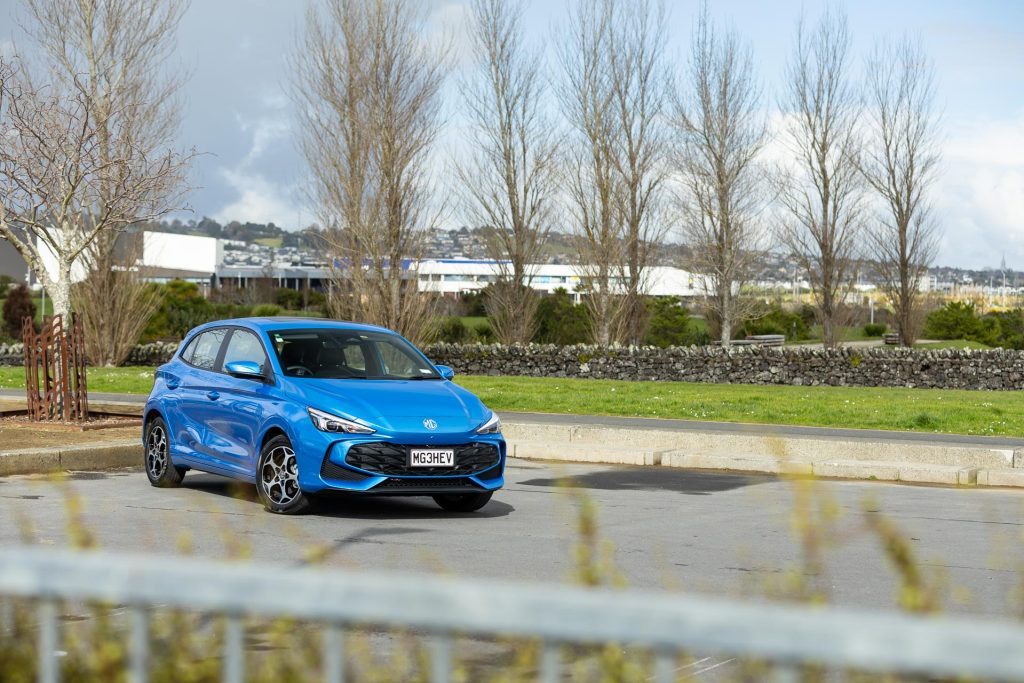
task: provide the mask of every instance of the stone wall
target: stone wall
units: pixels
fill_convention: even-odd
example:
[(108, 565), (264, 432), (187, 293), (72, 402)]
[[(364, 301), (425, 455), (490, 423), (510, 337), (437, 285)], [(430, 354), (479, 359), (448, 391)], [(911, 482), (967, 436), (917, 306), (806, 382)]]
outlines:
[(739, 347), (728, 349), (713, 346), (660, 349), (652, 347), (635, 347), (604, 350), (587, 346), (558, 347), (545, 345), (495, 346), (437, 344), (425, 348), (427, 355), (437, 363), (449, 365), (459, 374), (553, 377), (584, 377), (606, 379), (760, 384), (913, 387), (1012, 390), (1024, 388), (1024, 352), (1008, 350), (971, 351), (967, 350), (917, 350), (888, 347), (829, 350), (802, 348)]
[[(638, 347), (604, 349), (588, 346), (523, 345), (519, 346), (434, 344), (423, 349), (435, 363), (450, 365), (458, 374), (582, 378), (760, 384), (909, 387), (1006, 390), (1024, 389), (1024, 352), (1008, 350), (917, 350), (883, 347), (829, 351), (797, 347), (738, 347), (726, 350), (715, 346), (670, 348)], [(159, 342), (135, 347), (128, 360), (128, 365), (158, 365), (170, 359), (179, 344)], [(22, 344), (0, 345), (0, 365), (22, 365)]]

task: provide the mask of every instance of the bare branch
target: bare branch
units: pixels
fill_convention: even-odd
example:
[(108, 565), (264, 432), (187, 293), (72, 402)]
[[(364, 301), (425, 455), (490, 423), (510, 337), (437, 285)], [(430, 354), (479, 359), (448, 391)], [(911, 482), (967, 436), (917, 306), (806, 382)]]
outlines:
[(676, 128), (681, 139), (675, 161), (680, 178), (679, 206), (684, 240), (692, 253), (694, 271), (702, 276), (710, 317), (720, 322), (720, 338), (723, 345), (729, 345), (733, 331), (754, 312), (754, 300), (740, 296), (759, 255), (767, 246), (761, 216), (769, 200), (767, 167), (757, 159), (768, 142), (767, 120), (761, 105), (761, 91), (755, 77), (752, 54), (733, 32), (717, 34), (705, 6), (695, 26), (687, 75), (676, 103)]
[(881, 274), (885, 291), (893, 307), (902, 344), (912, 346), (923, 321), (921, 282), (937, 252), (940, 233), (928, 200), (928, 191), (935, 179), (940, 156), (937, 136), (938, 118), (934, 104), (934, 71), (920, 44), (909, 39), (877, 46), (867, 62), (868, 77), (865, 106), (869, 131), (869, 140), (859, 160), (865, 179), (883, 205), (868, 233), (868, 242)]

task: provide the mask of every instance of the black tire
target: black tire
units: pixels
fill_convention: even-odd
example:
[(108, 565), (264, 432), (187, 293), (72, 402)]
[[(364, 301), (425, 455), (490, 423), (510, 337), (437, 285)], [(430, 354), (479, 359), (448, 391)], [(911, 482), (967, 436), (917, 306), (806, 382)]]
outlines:
[(162, 488), (171, 488), (180, 486), (184, 476), (186, 469), (175, 465), (171, 462), (169, 449), (170, 445), (169, 431), (165, 422), (161, 417), (157, 416), (148, 421), (144, 437), (144, 468), (151, 485)]
[(311, 508), (311, 498), (300, 489), (298, 482), (298, 466), (294, 451), (288, 438), (280, 435), (269, 440), (264, 446), (261, 452), (256, 473), (256, 483), (258, 494), (267, 511), (278, 514), (302, 514)]
[(443, 509), (450, 512), (468, 513), (477, 511), (486, 505), (491, 499), (493, 492), (489, 492), (462, 494), (445, 494), (433, 496), (434, 501)]

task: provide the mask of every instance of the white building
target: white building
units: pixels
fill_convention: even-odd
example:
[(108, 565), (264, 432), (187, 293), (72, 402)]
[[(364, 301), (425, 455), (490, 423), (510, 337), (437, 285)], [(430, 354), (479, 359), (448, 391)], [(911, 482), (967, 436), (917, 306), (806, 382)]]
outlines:
[[(488, 260), (442, 259), (419, 262), (417, 269), (418, 288), (422, 291), (451, 295), (477, 291), (496, 281), (500, 273), (498, 262)], [(560, 288), (566, 289), (577, 301), (581, 296), (576, 290), (588, 277), (587, 269), (577, 265), (563, 265), (544, 264), (527, 266), (532, 277), (530, 285), (536, 290), (549, 294)], [(702, 295), (701, 277), (682, 269), (659, 266), (648, 269), (646, 293), (655, 296), (677, 296), (690, 297)], [(622, 277), (612, 277), (613, 285), (622, 286)]]

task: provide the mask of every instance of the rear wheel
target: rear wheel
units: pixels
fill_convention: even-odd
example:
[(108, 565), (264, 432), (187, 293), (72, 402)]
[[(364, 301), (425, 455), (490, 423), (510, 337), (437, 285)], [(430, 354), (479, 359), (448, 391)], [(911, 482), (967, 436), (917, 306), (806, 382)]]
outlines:
[(434, 501), (443, 509), (450, 512), (464, 512), (462, 513), (474, 512), (485, 506), (490, 500), (492, 496), (492, 492), (488, 492), (464, 494), (446, 494), (433, 496)]
[(261, 500), (268, 511), (279, 514), (299, 514), (308, 510), (312, 504), (309, 498), (299, 487), (297, 459), (291, 444), (287, 437), (280, 435), (268, 441), (262, 449), (257, 470), (257, 488)]
[(185, 473), (185, 468), (177, 467), (171, 462), (169, 448), (170, 443), (167, 425), (161, 417), (155, 417), (147, 423), (144, 444), (144, 463), (148, 479), (153, 486), (164, 488), (176, 487), (180, 485)]

